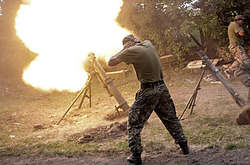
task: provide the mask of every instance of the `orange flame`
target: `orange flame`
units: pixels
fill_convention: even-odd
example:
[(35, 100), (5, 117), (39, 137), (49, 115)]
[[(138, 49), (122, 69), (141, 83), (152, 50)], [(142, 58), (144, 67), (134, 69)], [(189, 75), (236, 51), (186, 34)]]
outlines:
[(98, 56), (102, 56), (109, 57), (121, 48), (121, 39), (129, 33), (118, 26), (115, 20), (122, 4), (122, 0), (96, 1), (70, 0), (31, 0), (30, 3), (21, 6), (16, 17), (16, 28), (17, 34), (30, 50), (39, 54), (39, 56), (24, 70), (23, 78), (26, 83), (38, 88), (46, 90), (52, 90), (50, 89), (77, 91), (82, 87), (87, 78), (87, 73), (82, 69), (83, 61), (87, 59), (87, 54), (91, 51), (95, 53)]

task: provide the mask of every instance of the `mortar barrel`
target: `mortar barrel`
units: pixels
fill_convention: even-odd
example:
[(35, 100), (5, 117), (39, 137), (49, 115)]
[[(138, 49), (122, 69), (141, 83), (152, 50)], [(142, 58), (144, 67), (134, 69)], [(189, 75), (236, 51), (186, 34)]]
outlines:
[(119, 91), (114, 85), (111, 78), (107, 75), (105, 71), (98, 61), (96, 59), (93, 53), (90, 53), (89, 56), (91, 59), (93, 63), (94, 68), (96, 72), (97, 73), (98, 73), (100, 77), (108, 88), (108, 89), (114, 97), (118, 103), (119, 105), (118, 107), (124, 110), (124, 111), (128, 111), (129, 107), (126, 101), (123, 97)]

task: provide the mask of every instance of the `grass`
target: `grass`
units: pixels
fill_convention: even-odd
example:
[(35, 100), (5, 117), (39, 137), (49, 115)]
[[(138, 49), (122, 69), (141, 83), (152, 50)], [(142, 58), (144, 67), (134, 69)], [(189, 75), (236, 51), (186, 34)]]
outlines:
[(13, 155), (11, 156), (28, 155), (34, 155), (32, 156), (40, 155), (53, 156), (57, 155), (72, 156), (79, 156), (84, 154), (87, 152), (92, 152), (98, 151), (99, 147), (99, 145), (95, 143), (89, 143), (78, 145), (80, 144), (74, 143), (69, 143), (62, 141), (55, 141), (57, 142), (44, 143), (42, 142), (22, 143), (7, 147), (1, 150), (0, 151), (0, 156), (8, 156)]
[(147, 141), (144, 146), (144, 149), (146, 152), (159, 151), (165, 150), (165, 146), (164, 143), (163, 143), (156, 141)]
[[(1, 97), (0, 110), (0, 157), (14, 155), (14, 156), (23, 155), (44, 155), (49, 156), (62, 155), (70, 157), (83, 155), (89, 153), (96, 154), (101, 152), (107, 154), (114, 154), (125, 153), (129, 150), (126, 136), (118, 138), (109, 138), (105, 139), (101, 142), (91, 142), (82, 144), (78, 144), (73, 138), (70, 138), (70, 133), (65, 132), (64, 139), (57, 139), (58, 134), (67, 130), (62, 129), (66, 127), (74, 129), (77, 125), (72, 116), (68, 117), (65, 123), (57, 127), (49, 128), (45, 130), (34, 130), (32, 126), (36, 121), (29, 117), (32, 114), (40, 115), (39, 119), (45, 123), (51, 122), (48, 116), (52, 115), (61, 116), (63, 111), (77, 94), (64, 91), (65, 92), (57, 92), (55, 91), (48, 94), (44, 93), (36, 93), (35, 100), (31, 95), (28, 97), (19, 97), (13, 96)], [(198, 95), (198, 99), (197, 106), (195, 107), (193, 116), (181, 122), (185, 132), (189, 140), (190, 145), (215, 147), (213, 146), (219, 146), (228, 150), (232, 150), (240, 148), (250, 148), (250, 138), (249, 134), (250, 128), (247, 126), (238, 126), (233, 124), (234, 117), (238, 112), (222, 109), (226, 106), (234, 103), (229, 99), (211, 95), (209, 99), (206, 93), (204, 96), (203, 89)], [(146, 152), (167, 150), (174, 146), (174, 141), (170, 135), (156, 115), (152, 115), (149, 121), (145, 126), (142, 133), (142, 143)], [(169, 86), (170, 92), (176, 104), (177, 113), (180, 114), (192, 92), (199, 74), (195, 73), (191, 74), (186, 70), (181, 77), (177, 77), (178, 73), (172, 73), (172, 75), (167, 75), (170, 79), (166, 81)], [(116, 79), (113, 81), (115, 85), (122, 94), (125, 99), (131, 104), (134, 100), (135, 93), (138, 88), (138, 83), (135, 76), (129, 76), (131, 77)], [(104, 106), (112, 103), (116, 104), (116, 101), (106, 102), (110, 99), (106, 91), (102, 86), (98, 81), (93, 84), (92, 95), (93, 93), (93, 106), (100, 105), (99, 114)], [(81, 116), (83, 112), (88, 115), (93, 112), (93, 108), (88, 110), (86, 109), (73, 111)], [(208, 92), (211, 87), (215, 87), (208, 83), (203, 84), (204, 92), (207, 88)], [(26, 95), (24, 90), (19, 93), (15, 95)], [(80, 122), (82, 119), (75, 116), (73, 117)], [(21, 122), (20, 126), (15, 125), (16, 122)], [(42, 139), (37, 138), (38, 135), (42, 135)], [(52, 129), (56, 132), (46, 132)], [(10, 138), (10, 135), (15, 135), (15, 138)], [(108, 109), (115, 107), (109, 105)], [(29, 109), (23, 113), (23, 109)], [(185, 80), (190, 79), (193, 83)], [(78, 131), (82, 131), (80, 128)]]
[(232, 144), (232, 142), (234, 142), (233, 144), (237, 144), (237, 146), (246, 147), (250, 145), (247, 139), (249, 138), (247, 134), (248, 129), (235, 125), (231, 125), (231, 121), (232, 119), (227, 115), (220, 117), (208, 117), (200, 118), (195, 122), (199, 124), (199, 129), (194, 130), (192, 129), (185, 129), (186, 133), (189, 137), (192, 144), (201, 145), (219, 145), (228, 148), (228, 145)]
[(115, 148), (118, 150), (123, 151), (128, 150), (129, 149), (128, 144), (127, 142), (118, 142), (120, 143), (116, 144)]

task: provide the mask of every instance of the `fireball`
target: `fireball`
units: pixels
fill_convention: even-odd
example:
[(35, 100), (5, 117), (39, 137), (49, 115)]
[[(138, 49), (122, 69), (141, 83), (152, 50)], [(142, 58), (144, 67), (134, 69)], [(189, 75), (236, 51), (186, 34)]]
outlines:
[(89, 52), (94, 52), (96, 56), (104, 56), (108, 58), (121, 49), (121, 39), (129, 33), (120, 27), (115, 21), (122, 4), (122, 0), (96, 1), (70, 0), (25, 0), (28, 2), (20, 7), (16, 19), (16, 32), (19, 37), (30, 50), (38, 54), (38, 57), (24, 70), (23, 79), (26, 83), (40, 89), (47, 90), (55, 89), (58, 90), (63, 90), (76, 91), (82, 88), (87, 78), (87, 74), (83, 68), (83, 63), (86, 59)]

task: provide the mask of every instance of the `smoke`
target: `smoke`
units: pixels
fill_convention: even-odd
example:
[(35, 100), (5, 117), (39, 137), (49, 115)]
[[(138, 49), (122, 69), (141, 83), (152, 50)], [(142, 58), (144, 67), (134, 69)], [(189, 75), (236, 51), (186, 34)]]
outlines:
[(123, 0), (95, 1), (71, 0), (32, 0), (29, 4), (23, 5), (21, 7), (16, 18), (16, 28), (17, 34), (20, 38), (31, 51), (39, 54), (35, 61), (34, 60), (24, 72), (23, 78), (26, 83), (38, 88), (49, 90), (51, 89), (77, 91), (82, 87), (87, 78), (87, 73), (82, 69), (83, 61), (86, 59), (89, 52), (93, 52), (98, 56), (104, 56), (108, 58), (121, 48), (121, 39), (129, 33), (118, 26), (115, 19), (119, 12)]

